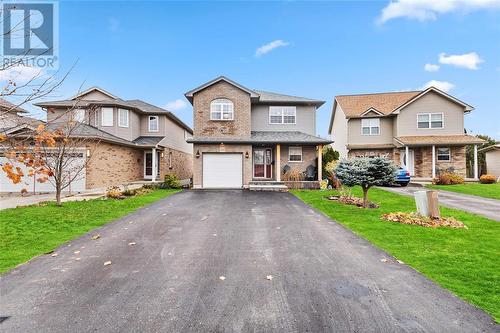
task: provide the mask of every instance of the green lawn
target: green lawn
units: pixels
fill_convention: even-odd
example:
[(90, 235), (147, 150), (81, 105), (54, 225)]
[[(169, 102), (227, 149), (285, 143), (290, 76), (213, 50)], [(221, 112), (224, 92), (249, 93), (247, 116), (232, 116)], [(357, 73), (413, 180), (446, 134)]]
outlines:
[(31, 206), (0, 210), (0, 272), (4, 272), (38, 255), (52, 251), (60, 245), (106, 223), (121, 217), (139, 208), (177, 192), (179, 190), (156, 190), (147, 194), (120, 200), (111, 199), (107, 200), (95, 200), (63, 203), (63, 207), (58, 207), (53, 203), (48, 203), (44, 206)]
[(489, 184), (473, 183), (464, 183), (466, 184), (448, 185), (427, 185), (428, 188), (443, 190), (448, 191), (479, 196), (487, 198), (500, 199), (500, 183)]
[[(500, 223), (458, 210), (441, 207), (442, 216), (453, 216), (467, 225), (469, 229), (460, 229), (440, 228), (434, 229), (381, 221), (380, 216), (384, 213), (402, 211), (415, 211), (413, 198), (374, 188), (369, 191), (369, 199), (380, 204), (379, 209), (365, 209), (347, 205), (325, 199), (325, 196), (338, 193), (334, 191), (312, 191), (298, 190), (290, 191), (296, 196), (389, 253), (462, 298), (480, 307), (494, 316), (500, 322)], [(361, 197), (361, 188), (355, 188), (352, 192)]]

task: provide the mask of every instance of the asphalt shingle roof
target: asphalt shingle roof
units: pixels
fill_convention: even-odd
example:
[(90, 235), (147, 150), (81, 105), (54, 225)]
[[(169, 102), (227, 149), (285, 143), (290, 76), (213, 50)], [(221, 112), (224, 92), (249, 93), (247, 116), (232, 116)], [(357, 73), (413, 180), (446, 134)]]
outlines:
[(270, 103), (274, 102), (283, 103), (308, 103), (314, 105), (320, 106), (326, 102), (323, 101), (296, 96), (287, 95), (271, 92), (259, 90), (254, 90), (259, 96), (259, 103)]
[(203, 137), (189, 138), (186, 142), (195, 143), (238, 143), (261, 144), (265, 143), (278, 144), (278, 143), (285, 144), (302, 144), (306, 145), (325, 144), (331, 143), (332, 141), (298, 131), (251, 131), (251, 138), (235, 137)]
[(474, 144), (479, 144), (484, 143), (484, 140), (474, 136), (468, 135), (444, 135), (440, 136), (404, 136), (396, 137), (395, 139), (405, 145), (421, 145), (428, 144), (426, 145), (439, 144), (457, 145)]

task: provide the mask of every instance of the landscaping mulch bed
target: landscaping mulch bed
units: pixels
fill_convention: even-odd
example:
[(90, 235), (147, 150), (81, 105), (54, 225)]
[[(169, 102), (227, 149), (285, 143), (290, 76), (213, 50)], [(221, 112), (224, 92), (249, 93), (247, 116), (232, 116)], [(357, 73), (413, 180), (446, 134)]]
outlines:
[(393, 212), (395, 213), (390, 213), (381, 215), (382, 220), (404, 224), (416, 225), (424, 227), (436, 228), (439, 227), (462, 228), (468, 229), (466, 225), (452, 217), (446, 217), (434, 218), (423, 216), (417, 213)]
[[(353, 205), (359, 207), (363, 207), (363, 199), (361, 198), (356, 197), (352, 196), (330, 196), (326, 198), (329, 200), (334, 200), (349, 205)], [(379, 208), (379, 205), (375, 203), (369, 201), (367, 207), (364, 208)]]

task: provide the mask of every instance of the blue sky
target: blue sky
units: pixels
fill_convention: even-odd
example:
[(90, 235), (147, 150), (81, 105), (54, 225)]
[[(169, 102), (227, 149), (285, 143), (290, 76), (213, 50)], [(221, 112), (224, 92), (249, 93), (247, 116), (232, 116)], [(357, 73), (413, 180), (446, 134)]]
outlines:
[[(118, 2), (60, 2), (60, 65), (63, 72), (79, 61), (66, 82), (53, 97), (70, 97), (80, 88), (97, 85), (125, 99), (141, 99), (162, 107), (169, 106), (183, 120), (192, 125), (192, 109), (182, 95), (187, 91), (219, 75), (225, 75), (247, 87), (325, 100), (326, 104), (318, 111), (317, 124), (318, 135), (326, 136), (334, 95), (345, 94), (419, 89), (431, 80), (446, 82), (454, 87), (448, 92), (477, 108), (466, 117), (466, 128), (473, 134), (487, 134), (500, 139), (500, 2), (487, 0), (474, 4), (463, 0), (443, 6), (435, 5), (436, 1), (426, 1), (414, 8), (404, 0), (400, 0), (388, 8), (388, 1), (354, 2)], [(277, 47), (257, 57), (257, 49), (274, 41)], [(424, 70), (425, 64), (438, 65), (440, 69), (432, 72)], [(385, 7), (385, 23), (380, 19)]]

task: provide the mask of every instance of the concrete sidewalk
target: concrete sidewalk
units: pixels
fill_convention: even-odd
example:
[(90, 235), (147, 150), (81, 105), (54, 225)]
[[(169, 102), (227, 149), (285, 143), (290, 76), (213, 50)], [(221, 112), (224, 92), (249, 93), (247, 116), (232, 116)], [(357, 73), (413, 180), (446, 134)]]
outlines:
[[(439, 191), (439, 204), (448, 207), (458, 209), (483, 216), (496, 221), (500, 221), (500, 200), (485, 198), (477, 196), (469, 195), (446, 191)], [(411, 184), (406, 187), (378, 187), (384, 190), (404, 195), (413, 196), (416, 191), (426, 190), (426, 188), (419, 185)]]

